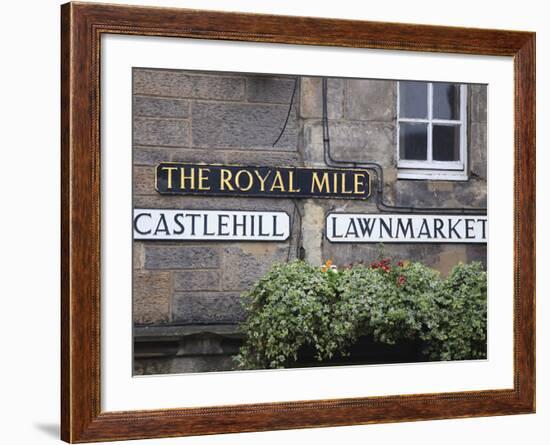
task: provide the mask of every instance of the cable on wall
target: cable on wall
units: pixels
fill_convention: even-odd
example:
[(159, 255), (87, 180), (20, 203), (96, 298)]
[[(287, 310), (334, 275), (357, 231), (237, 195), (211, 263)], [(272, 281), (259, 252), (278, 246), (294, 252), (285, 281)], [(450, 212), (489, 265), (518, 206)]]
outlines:
[(285, 121), (279, 135), (273, 143), (272, 146), (273, 148), (277, 144), (283, 135), (286, 129), (291, 113), (297, 88), (298, 80), (297, 76), (294, 79), (294, 84), (288, 110)]

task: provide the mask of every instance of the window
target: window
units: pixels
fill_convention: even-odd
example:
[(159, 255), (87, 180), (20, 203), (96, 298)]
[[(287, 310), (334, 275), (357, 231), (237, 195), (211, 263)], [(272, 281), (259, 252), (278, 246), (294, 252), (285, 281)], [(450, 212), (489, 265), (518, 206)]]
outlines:
[(398, 119), (397, 140), (398, 178), (413, 179), (467, 180), (466, 140), (466, 84), (438, 83), (411, 81), (399, 81), (398, 86)]

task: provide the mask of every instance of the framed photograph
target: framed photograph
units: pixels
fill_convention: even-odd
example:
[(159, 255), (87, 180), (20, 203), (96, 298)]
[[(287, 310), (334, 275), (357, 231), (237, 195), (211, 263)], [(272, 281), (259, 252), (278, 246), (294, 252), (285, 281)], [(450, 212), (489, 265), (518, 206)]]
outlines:
[(535, 33), (116, 5), (69, 3), (62, 6), (62, 246), (62, 439), (70, 443), (527, 413), (535, 412)]

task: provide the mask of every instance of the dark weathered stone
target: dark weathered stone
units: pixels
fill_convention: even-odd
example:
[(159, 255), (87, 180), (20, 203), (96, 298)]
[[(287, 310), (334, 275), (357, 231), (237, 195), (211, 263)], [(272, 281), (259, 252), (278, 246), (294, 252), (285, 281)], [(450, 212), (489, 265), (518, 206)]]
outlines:
[(157, 193), (155, 190), (155, 171), (153, 166), (136, 166), (133, 170), (133, 189), (135, 194), (140, 195), (156, 195)]
[(134, 375), (176, 374), (181, 373), (228, 371), (235, 369), (236, 363), (230, 355), (216, 355), (214, 356), (175, 357), (161, 358), (143, 358), (134, 360)]
[(470, 124), (470, 132), (469, 136), (470, 142), (470, 168), (471, 174), (478, 178), (486, 179), (487, 175), (487, 125), (483, 123), (473, 123)]
[(175, 292), (172, 311), (174, 322), (189, 324), (214, 323), (236, 323), (244, 319), (244, 309), (241, 303), (240, 295), (237, 293), (201, 292)]
[(140, 271), (136, 270), (133, 274), (133, 319), (135, 324), (142, 324), (166, 322), (170, 320), (171, 280), (169, 272), (151, 271)]
[(144, 256), (143, 243), (139, 241), (134, 241), (133, 245), (133, 249), (132, 253), (133, 257), (133, 269), (142, 269), (144, 264)]
[(472, 178), (468, 181), (432, 181), (399, 180), (394, 186), (396, 200), (397, 204), (402, 206), (423, 207), (438, 207), (442, 209), (454, 207), (466, 207), (470, 208), (486, 207), (486, 199), (487, 193), (485, 181)]
[[(273, 149), (273, 144), (277, 139), (283, 127), (288, 111), (288, 107), (283, 105), (237, 104), (206, 102), (196, 102), (192, 108), (193, 123), (192, 128), (192, 138), (194, 147), (215, 148), (256, 148)], [(276, 145), (276, 150), (296, 150), (298, 132), (295, 107), (293, 107), (287, 126), (283, 135)]]
[(216, 270), (185, 270), (187, 271), (174, 272), (174, 289), (180, 291), (211, 290), (218, 290), (220, 285), (220, 272)]
[(226, 159), (225, 153), (218, 151), (213, 150), (195, 149), (191, 150), (187, 149), (181, 149), (179, 150), (172, 150), (171, 161), (176, 162), (203, 163), (211, 163), (215, 164), (224, 163)]
[(139, 208), (167, 208), (197, 210), (212, 210), (216, 209), (237, 210), (276, 211), (285, 211), (291, 215), (294, 211), (294, 205), (291, 199), (253, 198), (248, 199), (225, 197), (210, 197), (206, 198), (201, 196), (177, 196), (163, 195), (161, 200), (158, 195), (134, 195), (134, 207)]
[[(395, 160), (395, 127), (391, 123), (337, 121), (329, 126), (330, 144), (330, 155), (333, 160), (347, 163), (358, 162), (376, 162), (385, 167), (393, 167)], [(326, 166), (323, 139), (323, 128), (321, 122), (315, 121), (304, 124), (303, 131), (304, 159), (311, 165), (320, 166)]]
[[(302, 77), (300, 86), (301, 90), (300, 101), (300, 113), (301, 117), (308, 119), (312, 118), (321, 119), (323, 107), (322, 98), (322, 78), (318, 77)], [(339, 119), (343, 117), (344, 87), (344, 80), (329, 78), (327, 81), (327, 113), (328, 119)]]
[(331, 153), (333, 158), (338, 161), (357, 162), (364, 162), (373, 161), (377, 162), (383, 166), (393, 165), (395, 157), (395, 129), (394, 125), (389, 123), (352, 122), (343, 122), (335, 124), (330, 127), (330, 135)]
[(153, 341), (162, 341), (167, 342), (181, 339), (190, 336), (215, 334), (225, 338), (244, 338), (244, 334), (240, 329), (238, 324), (222, 324), (206, 325), (202, 324), (190, 325), (182, 325), (164, 324), (156, 326), (140, 326), (134, 328), (134, 338), (142, 342)]
[(162, 117), (173, 118), (185, 118), (189, 117), (189, 101), (178, 99), (153, 97), (139, 96), (134, 96), (134, 116), (145, 117), (154, 117), (158, 118)]
[(164, 245), (153, 244), (149, 245), (145, 245), (145, 269), (189, 269), (218, 268), (220, 264), (219, 252), (217, 248), (204, 246), (170, 246)]
[(471, 207), (478, 208), (487, 206), (487, 191), (486, 182), (472, 177), (467, 183), (462, 183), (455, 191), (455, 199), (465, 207)]
[(134, 146), (133, 153), (133, 161), (134, 165), (143, 165), (152, 166), (157, 164), (161, 162), (165, 162), (171, 160), (172, 158), (173, 149), (164, 148), (156, 147), (150, 147)]
[(345, 105), (344, 115), (346, 119), (372, 121), (385, 121), (392, 122), (396, 117), (396, 87), (397, 83), (392, 81), (357, 79), (348, 79), (346, 82)]
[(184, 120), (156, 119), (147, 118), (134, 118), (134, 144), (143, 145), (176, 146), (189, 146), (189, 123)]
[(134, 71), (134, 94), (151, 95), (173, 97), (183, 97), (199, 99), (238, 100), (244, 100), (245, 82), (243, 78), (234, 76), (212, 75), (205, 75), (187, 72), (166, 70), (150, 70), (138, 69)]
[(290, 251), (288, 244), (252, 242), (227, 247), (223, 250), (224, 262), (224, 266), (222, 278), (222, 288), (225, 290), (247, 290), (269, 270), (274, 262), (286, 262)]
[[(295, 83), (294, 79), (275, 78), (268, 76), (255, 75), (253, 76), (247, 76), (246, 80), (247, 84), (247, 100), (250, 102), (263, 102), (285, 104), (290, 104), (291, 99)], [(297, 93), (294, 98), (297, 99)]]
[(299, 166), (303, 164), (298, 152), (259, 150), (255, 151), (249, 150), (247, 151), (229, 151), (225, 152), (226, 162), (230, 164), (235, 164), (250, 166), (272, 166), (276, 167), (287, 166)]
[[(484, 266), (487, 267), (487, 244), (469, 244), (466, 248), (468, 262), (478, 261), (483, 263)], [(490, 231), (490, 225), (489, 228)]]
[(487, 85), (469, 85), (470, 97), (470, 108), (469, 106), (470, 114), (469, 118), (472, 122), (485, 123), (487, 122)]

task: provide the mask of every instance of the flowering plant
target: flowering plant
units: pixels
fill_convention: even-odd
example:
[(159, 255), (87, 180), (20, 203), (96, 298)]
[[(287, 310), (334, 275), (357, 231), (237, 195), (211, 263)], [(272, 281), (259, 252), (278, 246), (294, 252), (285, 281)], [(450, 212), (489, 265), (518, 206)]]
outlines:
[(449, 360), (482, 358), (486, 356), (486, 274), (481, 263), (457, 264), (446, 279), (441, 279), (439, 272), (418, 262), (399, 261), (394, 264), (390, 258), (384, 258), (369, 265), (360, 264), (346, 267), (339, 271), (333, 269), (330, 259), (319, 269), (299, 260), (286, 264), (276, 264), (244, 297), (247, 318), (241, 327), (247, 337), (236, 358), (240, 368), (277, 368), (289, 366), (298, 361), (300, 351), (305, 347), (314, 348), (316, 360), (323, 361), (336, 355), (345, 356), (359, 337), (368, 336), (378, 343), (393, 344), (412, 340), (421, 342), (426, 359), (437, 360)]

